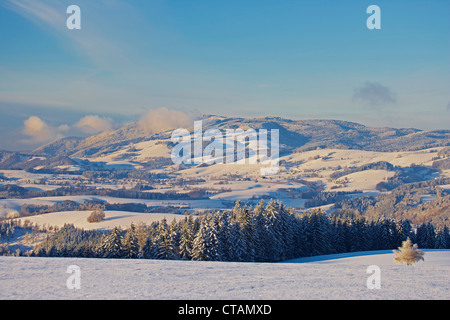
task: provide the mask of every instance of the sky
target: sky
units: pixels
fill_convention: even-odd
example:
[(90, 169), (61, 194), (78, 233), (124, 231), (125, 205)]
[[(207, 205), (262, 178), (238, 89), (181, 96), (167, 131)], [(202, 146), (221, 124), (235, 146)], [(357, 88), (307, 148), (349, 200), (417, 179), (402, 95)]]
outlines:
[[(0, 149), (17, 150), (31, 149), (54, 139), (74, 135), (82, 136), (113, 129), (129, 121), (136, 121), (157, 110), (245, 117), (277, 116), (294, 119), (336, 119), (357, 122), (368, 126), (411, 127), (422, 129), (450, 129), (450, 2), (442, 0), (355, 1), (351, 0), (190, 0), (0, 0)], [(366, 23), (371, 14), (366, 9), (372, 4), (380, 7), (381, 29), (369, 30)], [(66, 21), (72, 16), (66, 10), (71, 4), (80, 7), (80, 29), (68, 30)]]

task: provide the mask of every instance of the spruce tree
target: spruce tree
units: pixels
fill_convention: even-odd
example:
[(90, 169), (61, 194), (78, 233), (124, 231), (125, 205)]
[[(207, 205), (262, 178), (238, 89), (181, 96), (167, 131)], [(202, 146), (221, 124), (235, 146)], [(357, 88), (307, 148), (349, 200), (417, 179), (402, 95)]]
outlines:
[(268, 230), (266, 228), (265, 219), (263, 214), (264, 206), (263, 208), (264, 203), (261, 199), (261, 202), (255, 207), (254, 212), (254, 223), (255, 227), (254, 236), (254, 261), (262, 262), (267, 260), (265, 253), (265, 245), (271, 240), (266, 239)]
[(427, 225), (424, 223), (417, 227), (415, 238), (416, 238), (416, 242), (419, 247), (423, 248), (427, 246), (427, 238), (428, 234), (427, 229)]
[(193, 260), (208, 260), (207, 249), (207, 242), (209, 242), (208, 238), (207, 240), (208, 234), (207, 225), (205, 222), (205, 218), (203, 218), (198, 231), (195, 236), (192, 247), (192, 251), (191, 255)]
[(122, 232), (118, 227), (114, 227), (110, 233), (105, 237), (104, 237), (103, 241), (101, 245), (101, 250), (103, 253), (103, 257), (106, 258), (122, 258), (123, 256), (122, 243)]
[(153, 249), (153, 245), (152, 240), (150, 234), (146, 239), (144, 244), (141, 248), (140, 253), (140, 257), (144, 259), (154, 259), (155, 257)]
[(245, 206), (237, 215), (237, 220), (241, 226), (242, 232), (244, 238), (242, 243), (245, 243), (245, 249), (244, 256), (241, 258), (246, 261), (254, 261), (257, 242), (255, 238), (255, 221), (253, 211), (253, 209)]
[(433, 246), (437, 249), (447, 249), (449, 248), (450, 240), (449, 230), (447, 226), (442, 223), (437, 227), (436, 231), (435, 242), (435, 246)]
[(261, 240), (260, 238), (262, 249), (262, 257), (263, 261), (279, 261), (281, 251), (283, 246), (281, 242), (281, 234), (278, 233), (278, 229), (274, 227), (277, 222), (276, 211), (274, 205), (274, 201), (271, 200), (265, 207), (261, 213), (262, 217), (262, 221), (264, 225)]
[(422, 248), (426, 248), (431, 249), (435, 248), (435, 242), (436, 234), (434, 226), (430, 223), (432, 222), (428, 222), (426, 228), (426, 243), (424, 247)]
[(138, 239), (136, 233), (134, 224), (131, 224), (131, 225), (127, 230), (122, 240), (122, 254), (124, 258), (130, 258), (128, 259), (136, 258), (138, 257), (139, 251)]
[(320, 255), (327, 254), (331, 253), (331, 249), (330, 228), (329, 220), (325, 213), (320, 209), (316, 209), (311, 212), (307, 218), (307, 234), (306, 232), (307, 240), (311, 247), (310, 255)]
[(186, 260), (190, 260), (191, 258), (192, 247), (194, 235), (193, 224), (192, 216), (187, 217), (186, 215), (184, 219), (184, 220), (181, 224), (181, 232), (180, 237), (179, 254), (181, 259)]
[(246, 247), (245, 238), (239, 222), (237, 221), (230, 226), (230, 245), (228, 255), (231, 261), (245, 261), (246, 255), (245, 251)]
[(153, 239), (153, 255), (158, 259), (176, 259), (177, 255), (175, 245), (175, 240), (174, 233), (172, 232), (167, 224), (166, 219), (163, 219), (159, 224), (156, 229), (156, 233)]
[(231, 249), (230, 248), (232, 243), (230, 237), (231, 228), (230, 227), (230, 215), (226, 210), (218, 215), (218, 228), (219, 232), (218, 233), (219, 251), (221, 255), (221, 261), (232, 261), (230, 254)]

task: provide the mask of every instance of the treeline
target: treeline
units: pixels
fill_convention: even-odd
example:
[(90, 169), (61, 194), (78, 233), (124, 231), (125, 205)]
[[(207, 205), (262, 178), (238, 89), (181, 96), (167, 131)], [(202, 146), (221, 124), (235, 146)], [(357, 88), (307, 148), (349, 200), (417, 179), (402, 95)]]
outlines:
[(366, 164), (355, 168), (347, 168), (337, 171), (330, 175), (330, 178), (334, 179), (338, 179), (349, 174), (369, 170), (383, 170), (396, 172), (394, 176), (389, 178), (385, 181), (381, 182), (377, 185), (377, 189), (381, 191), (390, 191), (404, 184), (430, 180), (432, 179), (432, 175), (440, 169), (445, 168), (445, 165), (440, 166), (439, 164), (433, 165), (433, 168), (428, 167), (413, 165), (410, 167), (404, 168), (395, 166), (388, 162), (383, 161)]
[(0, 186), (0, 198), (24, 198), (45, 197), (68, 196), (88, 195), (103, 196), (107, 196), (121, 198), (139, 199), (148, 200), (178, 200), (197, 199), (206, 197), (204, 192), (180, 193), (180, 194), (173, 192), (162, 193), (158, 192), (146, 192), (138, 190), (122, 189), (115, 190), (109, 189), (100, 189), (93, 187), (61, 187), (54, 190), (31, 190), (15, 185), (7, 185), (3, 186)]
[(184, 212), (181, 208), (173, 206), (153, 206), (149, 207), (143, 203), (109, 203), (105, 201), (97, 200), (92, 200), (81, 203), (69, 200), (67, 200), (50, 205), (28, 204), (23, 204), (21, 207), (21, 216), (29, 216), (54, 212), (75, 211), (86, 211), (99, 209), (104, 210), (122, 211), (146, 213), (164, 213), (183, 214)]
[(409, 237), (422, 248), (450, 248), (450, 237), (448, 228), (442, 225), (437, 228), (430, 224), (423, 224), (415, 231), (410, 221), (380, 218), (371, 222), (363, 217), (358, 218), (329, 216), (319, 209), (307, 214), (295, 215), (292, 210), (285, 207), (281, 202), (271, 201), (266, 205), (262, 201), (254, 207), (241, 207), (238, 202), (232, 211), (223, 211), (197, 218), (187, 216), (178, 222), (174, 220), (169, 224), (164, 220), (147, 225), (131, 226), (125, 230), (117, 228), (104, 233), (97, 231), (83, 231), (67, 225), (33, 249), (32, 255), (39, 256), (64, 257), (131, 258), (185, 260), (268, 262), (281, 261), (294, 258), (326, 254), (371, 250), (394, 249)]
[(349, 192), (345, 191), (333, 191), (329, 192), (323, 191), (316, 191), (310, 190), (302, 193), (302, 199), (307, 199), (304, 204), (305, 208), (309, 208), (314, 207), (325, 205), (348, 199), (350, 194), (351, 195), (359, 192), (357, 190)]
[(89, 181), (94, 181), (98, 179), (118, 180), (129, 179), (135, 179), (143, 181), (147, 181), (149, 183), (162, 179), (167, 179), (168, 176), (164, 174), (158, 174), (150, 172), (147, 170), (141, 170), (135, 169), (133, 170), (91, 170), (83, 171), (81, 175), (85, 178), (91, 180)]
[(446, 159), (435, 161), (433, 162), (432, 166), (434, 169), (441, 170), (446, 170), (450, 169), (450, 158), (446, 158)]
[(15, 223), (11, 220), (7, 220), (9, 221), (1, 221), (0, 224), (0, 240), (9, 240), (13, 238), (14, 237), (15, 227)]
[[(334, 204), (335, 214), (343, 216), (344, 215), (356, 217), (363, 216), (369, 219), (375, 219), (380, 216), (395, 219), (409, 220), (415, 224), (420, 224), (430, 222), (435, 225), (442, 222), (449, 226), (450, 222), (450, 193), (439, 186), (450, 184), (450, 179), (438, 179), (434, 180), (418, 182), (403, 185), (393, 190), (388, 194), (382, 194), (375, 197), (369, 196), (365, 196), (340, 200)], [(436, 197), (429, 201), (423, 201), (424, 195)]]
[(396, 171), (394, 176), (387, 179), (387, 181), (380, 182), (376, 187), (379, 191), (390, 191), (395, 189), (405, 184), (409, 184), (418, 182), (422, 182), (433, 181), (434, 177), (438, 170), (429, 167), (419, 166), (414, 166), (400, 169)]
[(395, 171), (401, 169), (397, 167), (396, 167), (390, 163), (385, 161), (380, 161), (373, 163), (365, 164), (361, 166), (354, 168), (348, 168), (338, 171), (337, 171), (330, 175), (330, 178), (335, 179), (337, 179), (346, 175), (353, 173), (369, 170), (380, 170)]

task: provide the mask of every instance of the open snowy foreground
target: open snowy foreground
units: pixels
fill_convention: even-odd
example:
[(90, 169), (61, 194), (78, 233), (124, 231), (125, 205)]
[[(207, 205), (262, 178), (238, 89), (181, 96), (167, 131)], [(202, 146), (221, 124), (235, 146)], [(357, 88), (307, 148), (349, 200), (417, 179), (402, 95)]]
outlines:
[[(264, 299), (268, 300), (329, 299), (450, 299), (449, 275), (450, 271), (450, 250), (425, 250), (425, 260), (409, 267), (394, 264), (392, 251), (365, 252), (298, 259), (280, 263), (234, 263), (187, 261), (93, 259), (0, 257), (0, 299), (6, 299), (178, 299), (194, 300), (212, 299), (253, 300)], [(79, 267), (80, 289), (68, 289), (67, 280), (76, 278), (76, 273), (67, 273), (68, 267), (74, 265)], [(367, 273), (370, 265), (378, 265), (381, 289), (369, 289), (367, 283), (374, 283), (375, 272)], [(68, 281), (71, 285), (77, 282)]]

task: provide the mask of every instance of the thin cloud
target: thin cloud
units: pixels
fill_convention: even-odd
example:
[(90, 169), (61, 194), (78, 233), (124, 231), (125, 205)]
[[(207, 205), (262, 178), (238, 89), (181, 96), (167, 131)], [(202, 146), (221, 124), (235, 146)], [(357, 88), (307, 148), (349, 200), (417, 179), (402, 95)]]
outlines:
[(381, 107), (386, 105), (395, 103), (397, 100), (396, 95), (390, 88), (379, 83), (373, 82), (366, 82), (363, 86), (354, 90), (353, 100), (360, 101), (367, 105), (371, 107)]
[(3, 3), (4, 7), (13, 11), (38, 24), (42, 24), (47, 25), (55, 29), (58, 29), (58, 27), (63, 27), (65, 22), (65, 17), (62, 10), (56, 10), (56, 7), (45, 4), (39, 1), (29, 0), (10, 0)]
[(173, 110), (163, 107), (162, 108), (154, 109), (150, 110), (145, 114), (141, 117), (138, 123), (140, 129), (147, 133), (161, 132), (172, 129), (190, 127), (193, 125), (193, 122), (198, 115), (196, 112)]
[[(66, 12), (67, 6), (72, 3), (61, 1), (49, 0), (44, 3), (36, 0), (7, 0), (2, 5), (6, 8), (22, 16), (53, 35), (68, 43), (71, 50), (74, 50), (87, 57), (97, 65), (103, 68), (112, 68), (120, 62), (124, 64), (124, 56), (121, 47), (112, 41), (110, 34), (106, 33), (97, 27), (96, 21), (105, 18), (97, 17), (92, 15), (89, 20), (83, 18), (83, 12), (100, 12), (97, 7), (102, 5), (115, 6), (121, 9), (126, 5), (120, 1), (116, 1), (112, 4), (105, 1), (83, 2), (82, 9), (82, 26), (81, 30), (68, 30), (66, 24), (69, 15)], [(87, 31), (82, 27), (88, 24)], [(129, 11), (125, 14), (129, 17)], [(114, 55), (110, 54), (114, 51)]]
[(13, 104), (17, 104), (33, 106), (59, 107), (68, 107), (72, 105), (69, 102), (61, 100), (55, 99), (43, 98), (36, 94), (27, 94), (27, 96), (20, 95), (16, 95), (9, 93), (0, 93), (0, 103)]
[(89, 134), (93, 134), (101, 132), (108, 131), (112, 130), (114, 126), (114, 121), (110, 118), (106, 118), (97, 116), (93, 115), (95, 116), (86, 116), (79, 120), (75, 125), (75, 127), (80, 129), (82, 131)]

